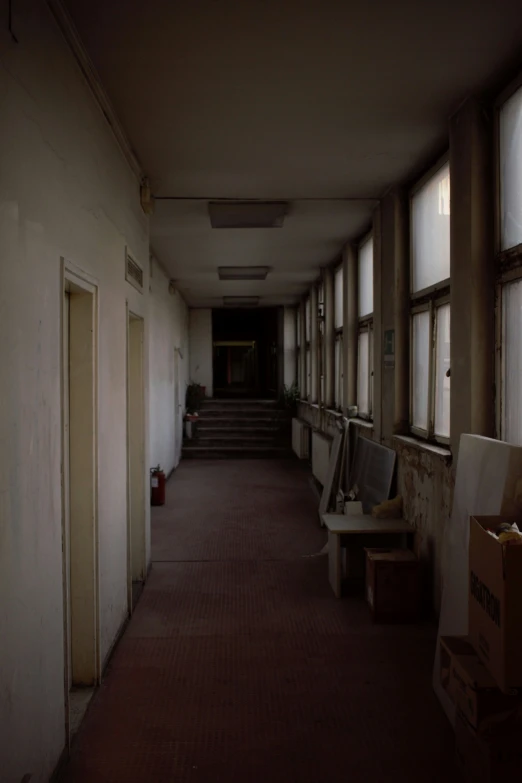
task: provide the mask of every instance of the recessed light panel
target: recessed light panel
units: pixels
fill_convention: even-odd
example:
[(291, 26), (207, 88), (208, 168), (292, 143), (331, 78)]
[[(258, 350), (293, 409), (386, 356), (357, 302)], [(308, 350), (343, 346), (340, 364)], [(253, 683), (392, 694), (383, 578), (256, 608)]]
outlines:
[(218, 275), (221, 280), (241, 280), (245, 281), (256, 280), (265, 280), (269, 271), (269, 267), (251, 266), (253, 267), (239, 266), (231, 266), (229, 267), (218, 267)]
[(224, 306), (233, 307), (254, 307), (258, 305), (259, 301), (259, 297), (255, 296), (227, 296), (223, 298), (223, 302)]

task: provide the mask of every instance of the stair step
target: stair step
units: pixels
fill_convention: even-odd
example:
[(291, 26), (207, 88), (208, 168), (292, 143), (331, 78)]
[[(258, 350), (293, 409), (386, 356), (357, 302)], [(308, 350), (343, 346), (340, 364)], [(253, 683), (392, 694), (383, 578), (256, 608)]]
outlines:
[(256, 426), (252, 427), (248, 426), (239, 426), (235, 425), (225, 426), (209, 426), (209, 422), (205, 422), (203, 426), (198, 426), (197, 431), (199, 436), (209, 436), (213, 434), (217, 435), (219, 434), (228, 435), (237, 434), (260, 435), (260, 436), (273, 434), (277, 434), (281, 431), (279, 427), (270, 425), (268, 426)]
[(286, 418), (284, 411), (275, 408), (273, 409), (250, 409), (212, 408), (210, 409), (204, 408), (199, 411), (199, 419), (207, 419), (219, 417), (224, 418), (252, 418), (277, 420)]
[(184, 446), (182, 456), (185, 458), (197, 458), (222, 459), (239, 458), (243, 459), (264, 458), (296, 458), (288, 447), (274, 446)]
[(257, 436), (253, 437), (231, 436), (208, 437), (206, 436), (201, 437), (198, 435), (193, 442), (199, 446), (241, 446), (250, 447), (258, 445), (262, 446), (275, 445), (279, 445), (280, 439), (276, 437), (261, 437)]
[(279, 404), (277, 400), (249, 399), (234, 399), (219, 398), (215, 399), (206, 399), (201, 402), (204, 407), (214, 407), (232, 406), (236, 408), (261, 406), (266, 407), (275, 407)]

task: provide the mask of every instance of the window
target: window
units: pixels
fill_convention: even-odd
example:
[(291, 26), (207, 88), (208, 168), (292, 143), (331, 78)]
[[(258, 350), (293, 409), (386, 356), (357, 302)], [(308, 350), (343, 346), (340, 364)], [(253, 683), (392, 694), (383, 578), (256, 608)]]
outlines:
[(522, 288), (522, 279), (505, 285), (502, 289), (502, 382), (501, 435), (502, 439), (517, 445), (522, 445)]
[(358, 344), (357, 383), (357, 404), (359, 416), (370, 419), (372, 415), (373, 391), (373, 254), (373, 237), (369, 236), (359, 247), (358, 260), (358, 311), (359, 321)]
[(317, 287), (317, 301), (318, 311), (316, 316), (319, 316), (317, 334), (317, 339), (316, 354), (318, 365), (320, 382), (319, 395), (319, 402), (324, 405), (325, 399), (325, 360), (324, 351), (325, 347), (324, 332), (325, 325), (324, 320), (325, 309), (324, 288), (324, 284), (322, 281)]
[(501, 108), (499, 118), (500, 189), (501, 213), (501, 250), (506, 250), (517, 246), (522, 243), (522, 103), (522, 88), (519, 88)]
[(297, 307), (295, 313), (295, 323), (296, 345), (296, 384), (302, 395), (301, 384), (301, 312), (299, 307)]
[(450, 307), (449, 301), (450, 279), (450, 178), (449, 165), (447, 162), (412, 194), (411, 205), (412, 242), (411, 269), (411, 425), (413, 433), (422, 437), (448, 442), (450, 433)]
[(310, 351), (311, 329), (311, 306), (310, 297), (308, 297), (305, 302), (305, 365), (306, 387), (306, 399), (310, 400), (311, 396), (311, 355)]
[(334, 369), (334, 403), (336, 409), (342, 409), (344, 396), (343, 371), (343, 304), (344, 300), (343, 293), (343, 288), (344, 278), (342, 265), (335, 271), (334, 280), (334, 318), (335, 340)]
[(498, 260), (498, 269), (500, 276), (500, 337), (501, 341), (500, 384), (500, 435), (502, 439), (517, 445), (522, 445), (522, 184), (522, 88), (519, 88), (502, 106), (499, 113), (500, 226), (500, 254)]

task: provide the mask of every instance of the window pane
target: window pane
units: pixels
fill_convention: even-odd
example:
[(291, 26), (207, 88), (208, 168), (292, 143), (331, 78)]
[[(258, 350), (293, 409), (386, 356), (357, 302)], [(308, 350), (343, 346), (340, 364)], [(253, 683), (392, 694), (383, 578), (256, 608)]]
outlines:
[(428, 407), (429, 373), (430, 331), (430, 316), (428, 310), (413, 316), (413, 354), (412, 377), (412, 425), (420, 429), (428, 431)]
[(502, 249), (507, 249), (522, 243), (522, 87), (503, 105), (500, 114), (500, 169), (501, 191), (501, 239)]
[(435, 364), (436, 381), (435, 398), (435, 434), (446, 437), (450, 436), (450, 377), (446, 377), (450, 366), (450, 304), (437, 308), (437, 334)]
[(297, 308), (296, 313), (296, 343), (297, 347), (300, 347), (301, 343), (301, 308)]
[(374, 335), (373, 322), (370, 326), (369, 337), (369, 371), (370, 369), (369, 378), (369, 412), (371, 416), (373, 409), (373, 402), (374, 398), (373, 394), (374, 386)]
[(335, 289), (334, 302), (334, 324), (336, 329), (343, 326), (343, 268), (341, 267), (335, 272), (334, 285)]
[(412, 197), (412, 292), (417, 292), (442, 281), (450, 277), (450, 181), (449, 164), (447, 164)]
[(365, 316), (373, 313), (373, 238), (371, 237), (359, 248), (359, 274), (358, 297), (359, 317)]
[(369, 390), (368, 386), (369, 374), (369, 332), (366, 330), (359, 334), (358, 347), (358, 383), (357, 400), (358, 412), (365, 415), (369, 415)]
[(310, 342), (311, 326), (311, 307), (310, 298), (307, 298), (305, 304), (305, 338), (306, 342)]
[(502, 439), (517, 445), (522, 445), (522, 280), (517, 282), (504, 286), (502, 295), (503, 311), (502, 357), (503, 367), (502, 420)]
[(310, 351), (309, 348), (306, 352), (306, 394), (308, 398), (311, 393), (311, 376), (310, 355)]
[(342, 407), (343, 403), (343, 364), (342, 335), (338, 335), (335, 342), (335, 403), (336, 407)]

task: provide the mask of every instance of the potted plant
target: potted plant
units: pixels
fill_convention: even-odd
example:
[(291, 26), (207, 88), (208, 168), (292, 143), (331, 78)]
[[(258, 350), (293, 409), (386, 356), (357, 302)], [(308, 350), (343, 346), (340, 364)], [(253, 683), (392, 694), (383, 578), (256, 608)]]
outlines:
[(283, 406), (288, 412), (291, 416), (295, 416), (297, 410), (297, 406), (300, 399), (300, 394), (299, 389), (296, 383), (295, 383), (290, 386), (285, 385), (283, 392)]
[(186, 410), (185, 417), (185, 433), (187, 438), (192, 438), (193, 423), (198, 420), (198, 413), (201, 407), (201, 403), (205, 396), (205, 388), (195, 382), (191, 381), (187, 386), (186, 395), (186, 402), (185, 406)]

